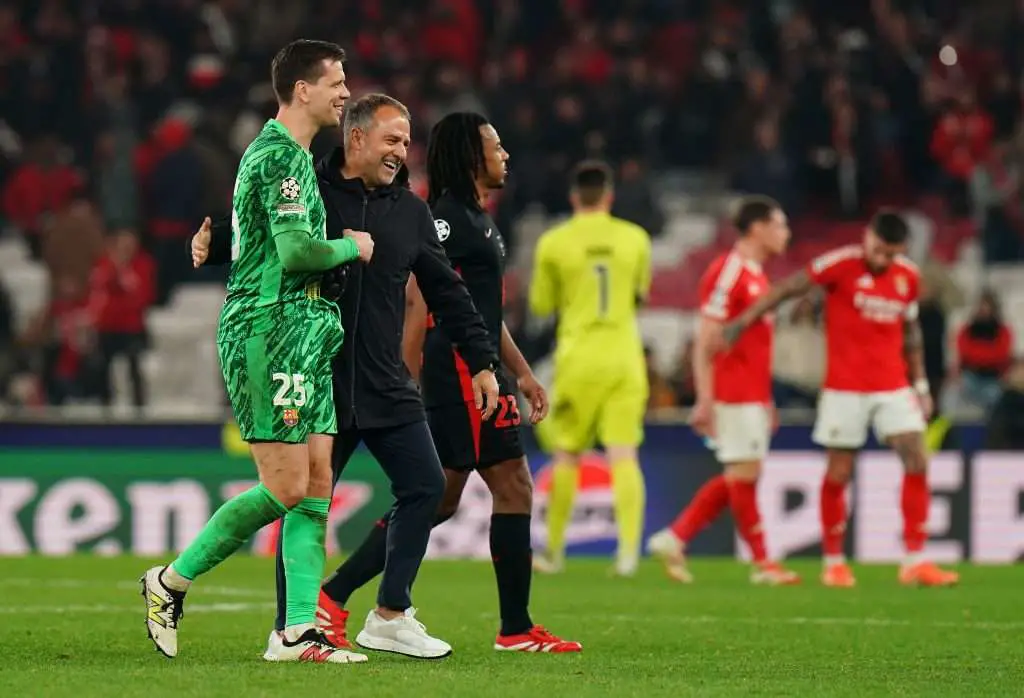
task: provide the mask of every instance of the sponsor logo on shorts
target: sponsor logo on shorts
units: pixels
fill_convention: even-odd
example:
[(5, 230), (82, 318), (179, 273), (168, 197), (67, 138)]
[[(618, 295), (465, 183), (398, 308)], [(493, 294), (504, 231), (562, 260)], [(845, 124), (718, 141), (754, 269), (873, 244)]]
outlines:
[(289, 427), (293, 427), (297, 425), (299, 421), (299, 417), (298, 410), (294, 408), (288, 408), (283, 411), (283, 420), (285, 425)]

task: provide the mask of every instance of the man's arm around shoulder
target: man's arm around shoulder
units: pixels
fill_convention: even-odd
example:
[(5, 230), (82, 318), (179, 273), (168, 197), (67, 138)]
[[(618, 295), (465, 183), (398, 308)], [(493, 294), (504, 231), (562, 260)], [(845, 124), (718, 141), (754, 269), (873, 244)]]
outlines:
[(725, 325), (721, 334), (726, 346), (731, 346), (743, 331), (764, 315), (773, 310), (786, 300), (804, 295), (816, 284), (805, 269), (793, 274), (774, 286), (734, 320)]

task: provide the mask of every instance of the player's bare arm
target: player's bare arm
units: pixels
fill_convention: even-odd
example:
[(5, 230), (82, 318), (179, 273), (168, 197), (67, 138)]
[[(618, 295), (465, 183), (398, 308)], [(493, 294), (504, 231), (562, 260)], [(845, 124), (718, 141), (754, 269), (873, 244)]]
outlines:
[(414, 275), (410, 275), (406, 288), (406, 304), (403, 334), (403, 359), (413, 379), (419, 381), (423, 348), (426, 336), (428, 311), (426, 303)]
[(690, 424), (695, 431), (702, 435), (713, 437), (715, 432), (713, 416), (713, 359), (722, 341), (723, 323), (702, 315), (699, 321), (694, 347), (693, 358), (694, 383), (696, 395), (696, 402), (690, 418)]
[(437, 237), (434, 221), (429, 209), (424, 203), (421, 230), (422, 249), (413, 265), (419, 287), (430, 310), (444, 325), (453, 343), (463, 355), (473, 373), (472, 383), (475, 406), (480, 409), (484, 420), (489, 420), (498, 404), (499, 388), (494, 370), (497, 358), (484, 322), (474, 305), (464, 282), (451, 266), (447, 256)]
[(918, 396), (926, 420), (931, 417), (934, 408), (931, 397), (930, 386), (925, 373), (924, 364), (924, 348), (923, 335), (919, 319), (904, 319), (903, 350), (908, 370), (908, 377)]
[(804, 295), (813, 288), (814, 283), (806, 271), (802, 269), (775, 285), (737, 318), (722, 328), (722, 341), (727, 346), (731, 346), (743, 331), (757, 320), (767, 313), (773, 310), (786, 300)]
[(501, 361), (516, 377), (518, 386), (530, 405), (530, 420), (533, 425), (547, 417), (549, 406), (546, 390), (535, 375), (513, 339), (504, 321), (502, 324), (500, 354)]

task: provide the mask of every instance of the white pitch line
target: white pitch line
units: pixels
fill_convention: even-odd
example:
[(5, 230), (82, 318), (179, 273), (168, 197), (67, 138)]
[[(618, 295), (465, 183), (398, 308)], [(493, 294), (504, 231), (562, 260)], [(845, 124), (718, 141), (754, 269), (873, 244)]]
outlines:
[[(915, 627), (978, 630), (1024, 630), (1024, 621), (915, 621), (903, 619), (860, 617), (780, 617), (772, 618), (703, 616), (681, 616), (673, 618), (672, 622), (687, 625), (720, 624), (747, 625), (795, 625), (885, 627)], [(603, 623), (648, 623), (655, 620), (655, 616), (627, 615), (596, 615), (586, 614), (588, 621)], [(563, 614), (555, 613), (550, 615), (554, 618), (576, 618), (577, 614)]]
[[(98, 614), (131, 613), (143, 614), (145, 610), (141, 604), (136, 606), (100, 604), (90, 605), (42, 606), (0, 606), (0, 615), (32, 614), (93, 613)], [(233, 613), (268, 610), (276, 608), (276, 604), (272, 602), (262, 603), (232, 603), (192, 604), (187, 606), (188, 613)]]
[[(130, 590), (138, 590), (138, 581), (120, 581), (113, 584), (94, 580), (12, 578), (0, 579), (0, 587), (7, 586), (38, 588), (84, 588)], [(199, 593), (217, 596), (260, 598), (271, 598), (271, 589), (262, 590), (251, 588), (220, 586), (208, 586), (200, 584), (196, 588)]]
[[(903, 619), (842, 617), (796, 617), (762, 618), (726, 617), (702, 615), (698, 616), (680, 616), (672, 619), (673, 623), (681, 625), (756, 625), (764, 626), (785, 625), (868, 627), (909, 627), (991, 631), (1015, 631), (1024, 629), (1024, 622), (1010, 621), (931, 621), (917, 622)], [(142, 612), (142, 608), (135, 605), (94, 604), (90, 605), (44, 606), (0, 606), (0, 615), (71, 613), (91, 613), (100, 614), (125, 613), (136, 614)], [(276, 604), (272, 602), (257, 603), (234, 603), (192, 604), (188, 606), (189, 613), (237, 613), (268, 610), (276, 608)], [(587, 615), (588, 621), (603, 623), (649, 623), (654, 620), (664, 618), (650, 615), (611, 615)], [(555, 614), (547, 614), (555, 618), (577, 618), (576, 614)], [(495, 615), (488, 613), (479, 616), (491, 620)]]

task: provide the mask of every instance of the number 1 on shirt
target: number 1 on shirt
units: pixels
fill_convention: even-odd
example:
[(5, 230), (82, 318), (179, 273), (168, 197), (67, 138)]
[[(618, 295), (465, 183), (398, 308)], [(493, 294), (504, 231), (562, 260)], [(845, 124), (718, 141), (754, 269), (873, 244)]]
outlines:
[(610, 287), (609, 269), (607, 265), (602, 263), (598, 263), (594, 265), (594, 270), (597, 277), (599, 290), (598, 317), (603, 318), (607, 315), (609, 307), (609, 285)]

